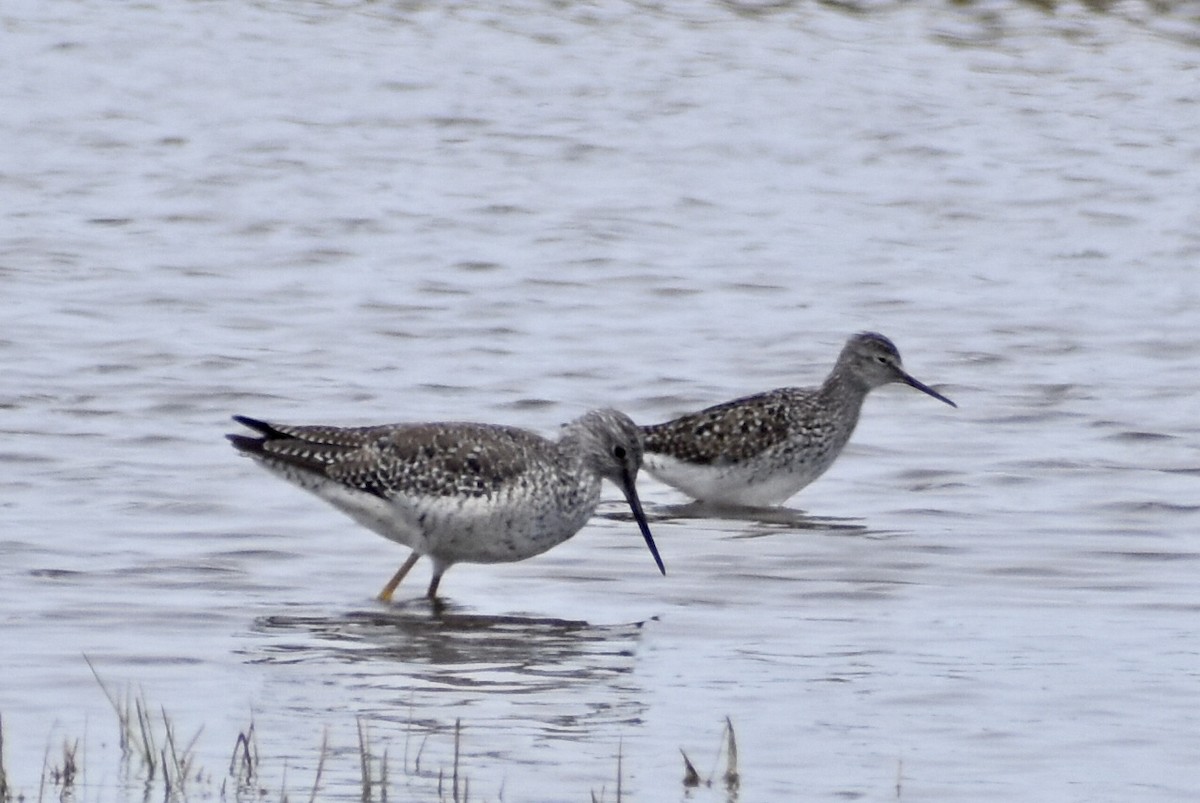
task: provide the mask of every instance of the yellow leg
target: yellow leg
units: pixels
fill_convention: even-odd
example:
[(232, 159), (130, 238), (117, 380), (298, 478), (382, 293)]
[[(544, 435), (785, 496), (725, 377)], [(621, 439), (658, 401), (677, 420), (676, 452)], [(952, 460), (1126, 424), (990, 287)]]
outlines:
[(381, 591), (378, 596), (378, 600), (389, 603), (392, 601), (393, 593), (397, 587), (419, 559), (421, 555), (414, 550), (403, 564), (397, 571)]

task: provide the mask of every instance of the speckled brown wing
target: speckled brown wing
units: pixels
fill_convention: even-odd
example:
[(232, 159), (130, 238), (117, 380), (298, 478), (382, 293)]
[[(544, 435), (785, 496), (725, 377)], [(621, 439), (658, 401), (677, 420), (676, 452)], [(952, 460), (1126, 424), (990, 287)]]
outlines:
[(364, 427), (301, 426), (271, 423), (239, 417), (239, 422), (259, 432), (262, 437), (228, 436), (239, 450), (284, 462), (301, 469), (320, 474), (352, 488), (387, 499), (400, 495), (456, 496), (487, 496), (513, 484), (530, 469), (532, 456), (547, 449), (549, 443), (533, 433), (514, 428), (466, 423), (391, 425)]
[(790, 423), (793, 414), (788, 410), (797, 403), (797, 396), (807, 396), (808, 392), (793, 388), (783, 388), (733, 400), (661, 424), (643, 427), (645, 452), (663, 454), (694, 465), (731, 465), (750, 459), (787, 440), (792, 434)]
[(409, 495), (480, 497), (499, 493), (520, 483), (533, 468), (544, 470), (547, 465), (534, 457), (547, 449), (549, 443), (533, 433), (514, 428), (471, 424), (429, 424), (389, 428), (359, 450), (330, 468), (330, 476), (344, 483), (382, 496)]

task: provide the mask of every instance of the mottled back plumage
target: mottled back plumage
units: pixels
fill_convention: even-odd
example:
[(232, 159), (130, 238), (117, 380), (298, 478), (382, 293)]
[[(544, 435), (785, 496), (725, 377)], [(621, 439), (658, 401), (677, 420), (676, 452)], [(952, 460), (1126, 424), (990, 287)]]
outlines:
[(301, 469), (320, 474), (351, 487), (386, 499), (405, 494), (451, 497), (458, 496), (478, 497), (499, 493), (526, 474), (543, 472), (553, 464), (540, 463), (548, 454), (547, 441), (534, 433), (517, 428), (462, 422), (382, 425), (348, 428), (267, 424), (239, 416), (234, 419), (264, 434), (260, 439), (230, 436), (239, 447), (246, 442), (253, 444), (248, 451), (279, 459)]
[(795, 411), (812, 407), (812, 392), (797, 388), (783, 388), (733, 400), (664, 423), (642, 428), (647, 452), (668, 453), (677, 458), (698, 465), (730, 465), (750, 459), (795, 436)]

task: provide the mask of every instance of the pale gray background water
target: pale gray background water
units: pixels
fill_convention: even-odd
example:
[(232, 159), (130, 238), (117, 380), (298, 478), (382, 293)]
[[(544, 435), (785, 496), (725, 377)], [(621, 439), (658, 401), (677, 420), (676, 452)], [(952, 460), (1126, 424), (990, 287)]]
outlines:
[[(323, 799), (357, 799), (356, 715), (392, 757), (393, 796), (434, 797), (437, 779), (400, 771), (427, 732), (423, 769), (449, 766), (453, 720), (465, 723), (462, 759), (474, 799), (581, 801), (604, 786), (611, 801), (619, 750), (627, 800), (681, 799), (681, 747), (709, 772), (727, 714), (738, 731), (744, 800), (894, 799), (898, 773), (904, 800), (1193, 800), (1200, 791), (1200, 445), (1200, 48), (1197, 6), (1038, 9), (1016, 3), (789, 5), (754, 13), (732, 4), (16, 2), (0, 7), (0, 284), (3, 295), (0, 476), (0, 707), (10, 779), (34, 793), (46, 748), (79, 736), (90, 760), (84, 800), (121, 799), (113, 715), (82, 659), (166, 709), (219, 783), (237, 732), (255, 720), (268, 787), (306, 795), (325, 728), (333, 746)], [(960, 402), (957, 412), (903, 387), (877, 391), (843, 460), (791, 503), (810, 514), (775, 523), (670, 517), (679, 496), (647, 477), (640, 483), (669, 572), (660, 578), (611, 488), (601, 515), (571, 542), (523, 565), (454, 568), (443, 586), (457, 618), (438, 625), (416, 603), (389, 610), (371, 599), (405, 553), (236, 457), (222, 439), (231, 413), (343, 424), (445, 418), (509, 422), (546, 432), (591, 406), (615, 404), (646, 423), (758, 389), (818, 382), (847, 334), (870, 327), (894, 337), (914, 374)], [(410, 601), (428, 580), (423, 566), (399, 595)]]

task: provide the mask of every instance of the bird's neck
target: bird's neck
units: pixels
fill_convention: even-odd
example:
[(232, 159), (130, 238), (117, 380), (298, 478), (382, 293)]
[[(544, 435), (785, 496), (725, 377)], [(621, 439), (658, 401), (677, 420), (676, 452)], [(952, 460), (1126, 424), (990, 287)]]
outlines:
[(588, 464), (588, 433), (584, 427), (577, 422), (571, 422), (562, 427), (557, 442), (558, 450), (563, 461), (571, 465)]
[(819, 394), (825, 406), (830, 409), (842, 409), (856, 421), (867, 394), (871, 391), (871, 387), (838, 364), (830, 373), (820, 388)]

